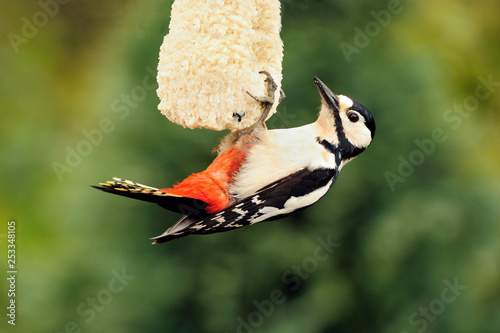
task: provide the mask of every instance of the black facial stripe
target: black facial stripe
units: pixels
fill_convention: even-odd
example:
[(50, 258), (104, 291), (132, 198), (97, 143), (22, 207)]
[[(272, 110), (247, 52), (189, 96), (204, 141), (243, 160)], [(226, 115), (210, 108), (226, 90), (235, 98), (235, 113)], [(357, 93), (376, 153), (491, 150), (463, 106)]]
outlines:
[(318, 143), (324, 146), (330, 153), (335, 154), (336, 154), (338, 148), (329, 142), (325, 140), (321, 140), (318, 136), (316, 139)]
[(340, 165), (340, 161), (337, 161), (338, 159), (343, 160), (349, 159), (355, 157), (364, 150), (356, 147), (352, 145), (346, 136), (340, 116), (340, 112), (334, 112), (335, 124), (337, 135), (339, 142), (338, 146), (335, 150), (338, 152), (335, 155), (337, 167)]
[(335, 125), (337, 134), (339, 141), (340, 142), (347, 141), (347, 139), (345, 135), (345, 133), (339, 111), (335, 111), (337, 112), (334, 112)]
[(322, 141), (318, 136), (317, 138), (316, 137), (317, 141), (320, 144), (327, 150), (332, 154), (333, 154), (335, 158), (335, 162), (337, 167), (340, 165), (342, 157), (341, 156), (340, 149), (339, 151), (338, 147), (332, 144), (328, 141), (323, 139)]
[(340, 148), (341, 152), (342, 159), (345, 160), (353, 158), (357, 156), (365, 150), (367, 148), (359, 148), (354, 146), (350, 144)]
[(318, 136), (317, 142), (323, 146), (331, 153), (335, 156), (335, 161), (337, 166), (340, 166), (341, 160), (347, 160), (356, 157), (361, 153), (367, 148), (360, 148), (356, 147), (350, 143), (346, 138), (345, 141), (341, 141), (337, 147), (326, 140), (321, 140)]

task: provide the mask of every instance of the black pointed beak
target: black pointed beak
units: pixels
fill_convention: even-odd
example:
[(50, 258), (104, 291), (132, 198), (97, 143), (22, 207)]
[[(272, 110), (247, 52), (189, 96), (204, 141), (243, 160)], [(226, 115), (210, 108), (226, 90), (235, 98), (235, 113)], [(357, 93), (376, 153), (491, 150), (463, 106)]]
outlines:
[(322, 99), (331, 109), (335, 111), (339, 111), (339, 102), (337, 96), (322, 82), (319, 78), (315, 76), (314, 81), (317, 87), (319, 92)]

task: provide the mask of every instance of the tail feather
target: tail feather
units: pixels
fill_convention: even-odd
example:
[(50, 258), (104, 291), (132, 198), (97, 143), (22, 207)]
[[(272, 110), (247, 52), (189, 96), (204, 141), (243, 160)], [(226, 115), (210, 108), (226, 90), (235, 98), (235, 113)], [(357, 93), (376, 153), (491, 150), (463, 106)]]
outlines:
[(115, 177), (113, 177), (113, 181), (108, 181), (105, 183), (100, 183), (99, 186), (90, 186), (94, 188), (106, 192), (139, 200), (155, 203), (168, 210), (182, 214), (193, 215), (199, 215), (205, 213), (205, 208), (209, 205), (205, 202), (197, 199), (185, 197), (178, 195), (166, 193), (157, 188), (152, 187), (124, 179)]
[(183, 232), (187, 229), (190, 228), (193, 224), (201, 220), (206, 216), (198, 216), (188, 215), (182, 217), (178, 222), (166, 230), (165, 232), (158, 236), (150, 238), (154, 242), (151, 244), (161, 244), (176, 238), (187, 236), (189, 233)]

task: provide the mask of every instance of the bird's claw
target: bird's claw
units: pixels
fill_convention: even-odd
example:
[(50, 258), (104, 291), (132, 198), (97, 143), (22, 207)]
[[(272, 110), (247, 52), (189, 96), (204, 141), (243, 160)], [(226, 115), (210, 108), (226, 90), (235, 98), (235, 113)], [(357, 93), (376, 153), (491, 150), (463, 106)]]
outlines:
[(274, 99), (269, 96), (260, 96), (258, 97), (251, 94), (250, 92), (246, 91), (248, 95), (261, 104), (262, 108), (266, 108), (270, 103), (271, 107), (274, 102)]
[[(246, 129), (242, 130), (244, 134), (251, 133), (257, 125), (261, 124), (265, 127), (265, 122), (275, 102), (275, 98), (274, 97), (278, 86), (277, 84), (269, 72), (265, 71), (260, 71), (259, 74), (263, 74), (267, 76), (266, 77), (265, 82), (267, 82), (267, 96), (255, 96), (247, 91), (248, 95), (261, 104), (263, 111), (260, 117), (256, 122), (256, 123)], [(278, 103), (282, 101), (285, 97), (284, 91), (280, 88), (280, 95)]]
[(280, 96), (278, 100), (278, 103), (281, 103), (286, 97), (284, 90), (280, 88)]

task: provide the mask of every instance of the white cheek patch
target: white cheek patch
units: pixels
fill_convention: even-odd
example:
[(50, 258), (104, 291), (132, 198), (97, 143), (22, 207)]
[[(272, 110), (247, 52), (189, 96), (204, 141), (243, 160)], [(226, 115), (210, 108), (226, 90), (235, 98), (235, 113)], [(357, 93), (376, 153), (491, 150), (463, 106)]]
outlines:
[(354, 123), (349, 120), (347, 116), (348, 110), (354, 105), (354, 101), (348, 97), (343, 95), (338, 95), (339, 104), (340, 110), (340, 116), (342, 121), (343, 127), (346, 137), (350, 143), (357, 147), (362, 148), (366, 148), (372, 142), (371, 134), (370, 130), (366, 127), (364, 118), (361, 114), (359, 121)]
[(350, 143), (359, 148), (366, 148), (370, 144), (372, 140), (370, 131), (364, 123), (364, 118), (360, 114), (360, 119), (357, 123), (352, 123), (347, 117), (346, 113), (341, 113), (341, 118), (345, 134)]

